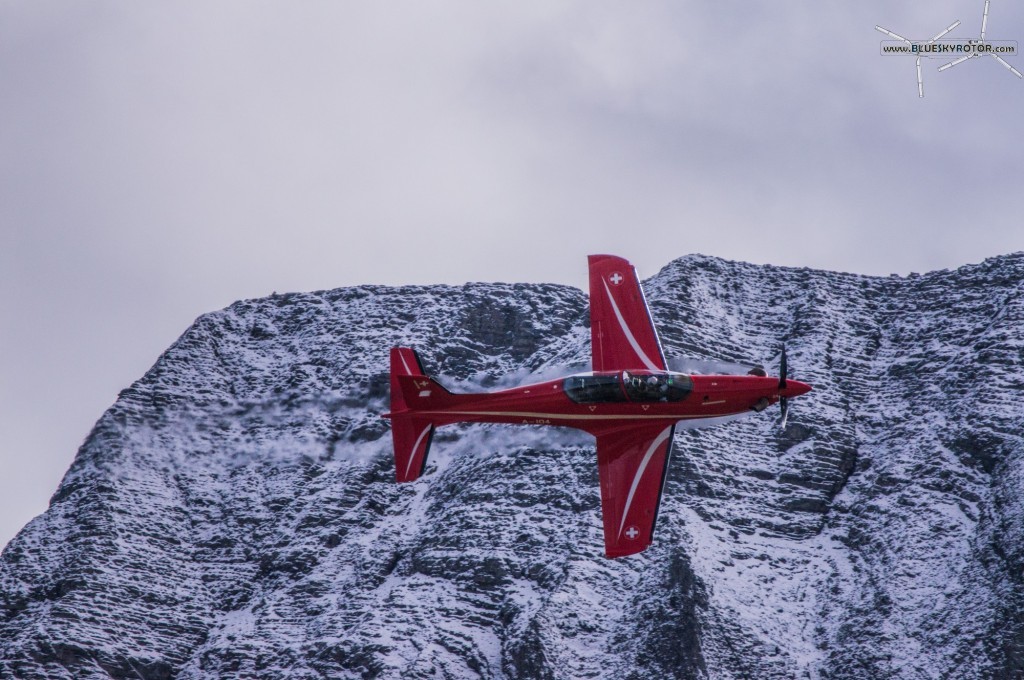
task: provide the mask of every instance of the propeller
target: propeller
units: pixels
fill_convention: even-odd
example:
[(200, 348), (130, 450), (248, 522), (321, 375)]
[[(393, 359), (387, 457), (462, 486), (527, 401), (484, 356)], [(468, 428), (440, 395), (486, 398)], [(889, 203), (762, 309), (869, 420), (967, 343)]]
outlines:
[[(977, 44), (984, 44), (986, 35), (990, 4), (990, 0), (985, 0), (980, 36), (979, 40)], [(977, 51), (972, 51), (971, 53), (959, 58), (940, 67), (938, 70), (943, 71), (973, 58), (981, 56)], [(1024, 78), (1024, 74), (1015, 68), (995, 53), (989, 52), (988, 54), (1017, 77)]]
[(1023, 74), (999, 56), (995, 54), (989, 54), (997, 61), (1004, 66), (1019, 78), (1024, 78), (1024, 74)]
[[(922, 57), (919, 55), (916, 59), (917, 83), (918, 84), (919, 98), (923, 98), (924, 94), (921, 61)], [(913, 47), (914, 43), (910, 40), (902, 36), (880, 26), (876, 25), (876, 30), (885, 34), (896, 40), (901, 41)], [(931, 44), (937, 41), (961, 24), (958, 19), (926, 43)], [(951, 64), (942, 68), (947, 68)]]
[(945, 70), (959, 64), (972, 58), (972, 55), (966, 55), (951, 62), (939, 67), (939, 71)]
[[(779, 389), (783, 390), (787, 388), (787, 381), (788, 365), (785, 345), (783, 343), (780, 361), (780, 370)], [(785, 430), (788, 418), (788, 398), (784, 396), (780, 398), (781, 418), (781, 428)]]

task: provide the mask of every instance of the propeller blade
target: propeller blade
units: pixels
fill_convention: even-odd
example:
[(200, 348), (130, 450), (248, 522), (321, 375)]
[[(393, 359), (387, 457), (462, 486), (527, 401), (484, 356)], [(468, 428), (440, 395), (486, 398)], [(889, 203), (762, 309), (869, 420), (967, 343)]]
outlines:
[[(786, 389), (787, 387), (788, 362), (785, 344), (783, 342), (780, 360), (780, 371), (779, 390)], [(781, 421), (780, 425), (782, 429), (785, 429), (788, 419), (788, 397), (780, 397)]]
[(880, 26), (876, 25), (875, 29), (890, 36), (895, 39), (900, 40), (909, 44), (913, 44), (910, 40), (906, 38), (888, 30)]
[(930, 42), (934, 42), (936, 41), (960, 25), (960, 20), (956, 20), (954, 23), (949, 26), (944, 30), (929, 41)]
[(784, 343), (782, 346), (782, 351), (780, 361), (780, 372), (779, 389), (785, 389), (787, 386), (787, 374), (788, 370), (786, 350)]
[(990, 54), (992, 57), (1004, 66), (1019, 78), (1024, 78), (1021, 72), (1016, 69), (1002, 58), (995, 54)]
[(980, 37), (983, 42), (985, 38), (985, 36), (988, 17), (989, 12), (990, 0), (985, 0), (983, 18)]
[(919, 94), (919, 98), (924, 98), (923, 87), (923, 82), (921, 70), (921, 57), (918, 57), (916, 61), (917, 77)]
[(971, 58), (970, 55), (966, 55), (951, 62), (942, 66), (940, 66), (938, 70), (941, 71), (945, 70), (961, 63)]

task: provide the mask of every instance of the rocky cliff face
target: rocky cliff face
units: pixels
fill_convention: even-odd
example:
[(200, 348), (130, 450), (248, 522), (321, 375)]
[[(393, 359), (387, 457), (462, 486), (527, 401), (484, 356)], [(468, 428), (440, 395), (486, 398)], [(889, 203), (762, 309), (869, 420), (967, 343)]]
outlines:
[(507, 373), (521, 380), (588, 360), (587, 298), (581, 291), (562, 286), (475, 284), (459, 287), (356, 288), (245, 301), (200, 318), (98, 422), (45, 512), (10, 543), (0, 558), (0, 678), (653, 678), (1018, 678), (1024, 669), (1024, 256), (1014, 254), (951, 272), (884, 278), (749, 265), (696, 256), (676, 260), (644, 284), (667, 354), (775, 363), (780, 341), (787, 341), (794, 376), (815, 385), (812, 395), (795, 401), (788, 429), (778, 430), (775, 411), (708, 429), (679, 430), (654, 547), (642, 555), (618, 560), (603, 559), (596, 464), (590, 437), (573, 431), (476, 425), (440, 429), (423, 480), (394, 485), (387, 422), (387, 347), (416, 346), (430, 372), (460, 388), (481, 389)]

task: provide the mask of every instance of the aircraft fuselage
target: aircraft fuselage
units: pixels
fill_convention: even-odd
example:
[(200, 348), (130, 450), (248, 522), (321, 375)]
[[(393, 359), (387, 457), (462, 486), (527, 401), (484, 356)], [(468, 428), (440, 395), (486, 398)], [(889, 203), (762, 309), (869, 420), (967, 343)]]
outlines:
[[(458, 403), (439, 407), (430, 392), (437, 387), (431, 386), (420, 393), (424, 402), (433, 404), (434, 408), (418, 409), (416, 396), (410, 400), (409, 408), (437, 423), (472, 422), (567, 426), (590, 432), (606, 431), (618, 422), (630, 425), (663, 421), (667, 425), (682, 420), (713, 418), (763, 409), (778, 402), (781, 397), (797, 396), (810, 390), (810, 385), (790, 379), (786, 388), (779, 389), (779, 378), (748, 375), (690, 375), (668, 372), (620, 371), (616, 372), (598, 372), (532, 384), (484, 394), (459, 394)], [(660, 395), (657, 391), (643, 393), (628, 387), (631, 381), (642, 386), (653, 378), (653, 382), (674, 378), (687, 386), (685, 394)], [(573, 392), (573, 383), (589, 379), (607, 379), (604, 392), (581, 394)]]
[(668, 468), (676, 422), (709, 419), (761, 410), (780, 402), (784, 427), (789, 398), (809, 392), (811, 386), (788, 378), (787, 356), (784, 344), (779, 359), (779, 377), (770, 377), (758, 366), (745, 375), (692, 375), (670, 371), (635, 270), (627, 260), (613, 255), (593, 255), (588, 257), (590, 292), (591, 365), (595, 371), (484, 394), (454, 394), (426, 374), (416, 352), (410, 347), (393, 347), (390, 354), (391, 412), (384, 415), (392, 420), (396, 482), (414, 482), (423, 474), (435, 428), (458, 422), (498, 423), (573, 427), (595, 436), (606, 556), (617, 557), (638, 553), (651, 544)]

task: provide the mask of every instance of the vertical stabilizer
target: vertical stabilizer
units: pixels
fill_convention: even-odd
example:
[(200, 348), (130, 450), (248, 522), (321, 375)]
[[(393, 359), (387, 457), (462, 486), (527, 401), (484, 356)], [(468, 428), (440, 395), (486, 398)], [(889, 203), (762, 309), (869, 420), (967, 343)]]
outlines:
[(391, 409), (392, 414), (408, 410), (408, 405), (403, 397), (403, 391), (398, 379), (399, 376), (425, 376), (419, 357), (413, 349), (399, 347), (391, 349), (390, 360), (390, 375)]

